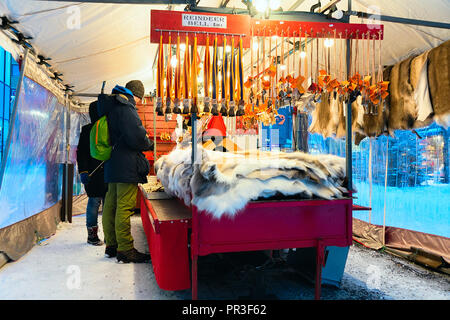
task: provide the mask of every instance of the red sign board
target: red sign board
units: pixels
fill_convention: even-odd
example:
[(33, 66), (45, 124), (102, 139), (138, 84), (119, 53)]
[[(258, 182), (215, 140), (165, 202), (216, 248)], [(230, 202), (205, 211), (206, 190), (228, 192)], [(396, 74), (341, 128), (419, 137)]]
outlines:
[(176, 42), (177, 35), (180, 34), (180, 41), (183, 42), (187, 34), (189, 38), (189, 43), (193, 44), (194, 37), (197, 36), (197, 45), (205, 45), (208, 34), (210, 38), (210, 45), (212, 45), (214, 37), (217, 35), (219, 47), (223, 44), (224, 37), (227, 37), (227, 43), (231, 43), (231, 38), (235, 37), (235, 42), (242, 38), (244, 48), (250, 48), (250, 30), (251, 18), (246, 15), (236, 15), (212, 13), (202, 13), (178, 11), (156, 10), (151, 10), (151, 43), (159, 43), (161, 34), (163, 37), (163, 43), (167, 44), (169, 39), (169, 33), (171, 37), (172, 44)]

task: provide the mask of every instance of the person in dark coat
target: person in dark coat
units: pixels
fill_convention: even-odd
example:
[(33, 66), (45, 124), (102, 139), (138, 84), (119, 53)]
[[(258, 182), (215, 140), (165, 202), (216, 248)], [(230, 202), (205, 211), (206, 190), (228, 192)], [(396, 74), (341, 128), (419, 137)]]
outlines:
[(103, 243), (98, 236), (98, 214), (99, 208), (105, 197), (107, 190), (107, 185), (104, 181), (104, 170), (101, 161), (91, 157), (90, 150), (90, 132), (93, 125), (99, 118), (97, 110), (97, 101), (90, 103), (89, 110), (89, 114), (91, 123), (82, 127), (77, 148), (77, 156), (78, 170), (80, 175), (81, 181), (84, 185), (88, 197), (88, 201), (86, 211), (86, 223), (88, 234), (87, 243), (94, 245), (103, 245)]
[(147, 183), (147, 176), (150, 170), (149, 162), (144, 156), (143, 151), (153, 150), (153, 143), (148, 137), (137, 112), (136, 103), (141, 101), (144, 95), (144, 87), (141, 81), (134, 80), (127, 83), (126, 87), (116, 86), (112, 91), (111, 95), (104, 94), (99, 96), (98, 109), (99, 117), (106, 115), (109, 131), (110, 143), (113, 148), (110, 159), (105, 162), (104, 180), (108, 185), (108, 189), (103, 210), (102, 222), (106, 245), (105, 254), (108, 258), (117, 256), (118, 262), (144, 262), (150, 259), (149, 255), (138, 252), (134, 247), (134, 242), (131, 232), (130, 218), (135, 209), (138, 190), (138, 183)]

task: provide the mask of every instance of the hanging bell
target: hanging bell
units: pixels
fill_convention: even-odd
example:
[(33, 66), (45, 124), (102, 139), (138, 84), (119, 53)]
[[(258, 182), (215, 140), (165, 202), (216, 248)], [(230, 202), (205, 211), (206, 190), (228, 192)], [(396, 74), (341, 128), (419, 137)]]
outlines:
[(218, 107), (217, 102), (214, 98), (212, 101), (212, 107), (211, 112), (213, 116), (217, 116), (219, 115), (219, 111)]
[(175, 114), (181, 114), (181, 110), (179, 106), (180, 105), (180, 101), (177, 97), (174, 101), (174, 107), (172, 111)]
[(235, 103), (234, 101), (230, 101), (230, 104), (228, 112), (228, 116), (230, 117), (234, 117), (236, 116), (235, 109)]
[(204, 104), (203, 111), (204, 113), (208, 113), (212, 112), (210, 110), (210, 99), (209, 97), (205, 97), (204, 100)]
[(190, 109), (191, 114), (192, 113), (194, 113), (198, 114), (199, 112), (198, 108), (197, 103), (195, 100)]
[(182, 114), (189, 114), (190, 110), (189, 109), (189, 99), (184, 99), (183, 102), (183, 109)]
[(159, 97), (157, 99), (157, 104), (155, 110), (155, 112), (160, 116), (165, 114), (163, 114), (162, 105), (162, 99), (163, 98)]
[(172, 113), (171, 104), (171, 103), (170, 99), (167, 99), (166, 102), (166, 108), (164, 112), (166, 114), (170, 114)]
[(228, 111), (226, 107), (226, 104), (222, 102), (221, 103), (220, 114), (223, 116), (228, 116)]
[(236, 113), (236, 116), (241, 116), (245, 115), (245, 102), (242, 100), (239, 101), (238, 109)]

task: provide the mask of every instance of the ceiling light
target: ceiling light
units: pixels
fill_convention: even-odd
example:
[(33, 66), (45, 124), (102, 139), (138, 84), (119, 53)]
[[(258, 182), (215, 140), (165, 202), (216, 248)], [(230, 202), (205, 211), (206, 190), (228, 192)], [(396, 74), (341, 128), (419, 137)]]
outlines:
[(275, 10), (279, 8), (280, 6), (280, 0), (270, 0), (269, 4), (270, 8), (270, 9)]
[(172, 68), (176, 68), (178, 60), (177, 59), (175, 55), (174, 54), (171, 58), (170, 63), (172, 67)]
[(268, 6), (268, 1), (266, 0), (254, 0), (254, 6), (257, 11), (261, 12), (265, 12), (267, 10)]
[(324, 42), (325, 47), (329, 48), (329, 47), (333, 46), (334, 41), (332, 40), (334, 39), (325, 39)]

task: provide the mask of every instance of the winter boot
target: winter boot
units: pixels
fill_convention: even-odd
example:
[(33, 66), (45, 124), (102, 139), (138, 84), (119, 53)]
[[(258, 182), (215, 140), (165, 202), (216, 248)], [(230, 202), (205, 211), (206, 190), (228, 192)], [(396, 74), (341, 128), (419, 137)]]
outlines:
[(141, 263), (145, 262), (150, 261), (150, 255), (141, 253), (134, 248), (133, 249), (125, 251), (117, 251), (117, 261), (127, 263), (131, 262), (136, 263)]
[(117, 246), (106, 246), (105, 251), (105, 256), (109, 258), (116, 257), (117, 255)]
[(89, 227), (87, 228), (88, 232), (88, 237), (87, 242), (90, 244), (97, 246), (103, 245), (103, 241), (101, 241), (98, 237), (98, 226), (94, 226), (96, 227)]

